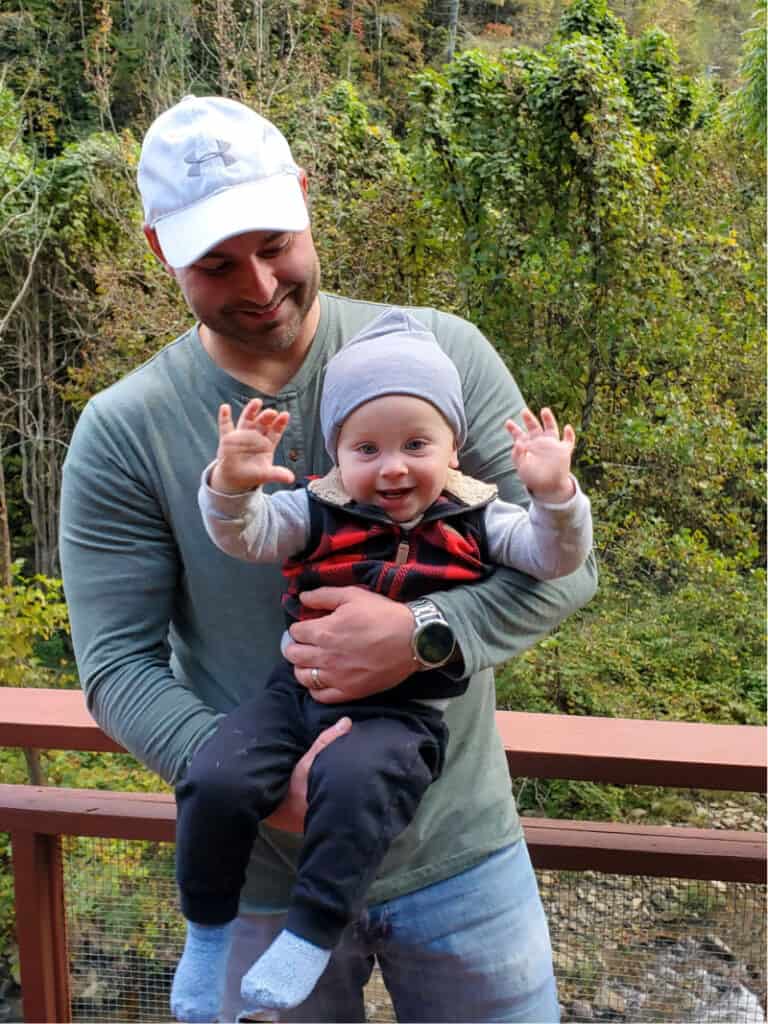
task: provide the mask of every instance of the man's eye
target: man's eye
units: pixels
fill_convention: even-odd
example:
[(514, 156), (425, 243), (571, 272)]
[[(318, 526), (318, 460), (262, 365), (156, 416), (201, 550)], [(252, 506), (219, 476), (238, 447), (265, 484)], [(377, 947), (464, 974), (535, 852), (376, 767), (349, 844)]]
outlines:
[(198, 269), (208, 275), (220, 275), (226, 273), (230, 265), (226, 262), (222, 262), (220, 263), (214, 263), (199, 265)]
[(290, 243), (290, 238), (286, 238), (273, 244), (268, 249), (263, 250), (261, 254), (263, 258), (268, 259), (275, 258), (285, 251)]

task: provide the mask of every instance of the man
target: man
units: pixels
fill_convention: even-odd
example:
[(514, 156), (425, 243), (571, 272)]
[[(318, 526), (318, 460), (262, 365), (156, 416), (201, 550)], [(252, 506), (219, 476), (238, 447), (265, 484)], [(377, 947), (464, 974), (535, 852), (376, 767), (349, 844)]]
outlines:
[[(139, 171), (149, 246), (179, 285), (198, 324), (139, 369), (89, 402), (74, 433), (63, 479), (61, 543), (63, 573), (80, 673), (90, 710), (105, 730), (168, 781), (178, 783), (198, 748), (215, 733), (222, 716), (263, 685), (280, 654), (282, 580), (278, 567), (245, 565), (229, 559), (210, 544), (193, 503), (201, 473), (217, 450), (217, 409), (224, 402), (240, 411), (253, 397), (291, 417), (274, 459), (300, 477), (329, 470), (317, 412), (324, 365), (340, 346), (380, 312), (382, 307), (322, 293), (306, 204), (307, 180), (276, 128), (238, 102), (188, 97), (157, 118), (145, 137)], [(552, 1021), (558, 1014), (547, 928), (511, 794), (504, 754), (494, 728), (495, 694), (491, 666), (522, 651), (591, 597), (596, 582), (592, 563), (560, 582), (546, 584), (506, 568), (480, 584), (446, 591), (409, 606), (354, 588), (321, 588), (303, 596), (304, 604), (327, 614), (295, 623), (286, 652), (299, 682), (326, 704), (379, 693), (412, 675), (415, 662), (472, 678), (465, 695), (454, 701), (445, 718), (451, 735), (443, 776), (428, 792), (413, 822), (394, 844), (371, 891), (369, 909), (345, 934), (321, 980), (306, 1003), (282, 1017), (286, 1021), (358, 1021), (364, 1018), (362, 988), (377, 956), (400, 1021)], [(229, 960), (229, 981), (220, 1019), (233, 1020), (243, 1007), (238, 990), (242, 974), (281, 929), (297, 857), (313, 758), (350, 725), (346, 718), (320, 735), (294, 772), (288, 796), (257, 837)], [(520, 419), (524, 406), (518, 388), (489, 344), (475, 328), (456, 317), (421, 308), (410, 311), (433, 332), (459, 370), (470, 429), (459, 456), (463, 472), (496, 483), (504, 500), (526, 504), (526, 495), (510, 464), (505, 419)]]

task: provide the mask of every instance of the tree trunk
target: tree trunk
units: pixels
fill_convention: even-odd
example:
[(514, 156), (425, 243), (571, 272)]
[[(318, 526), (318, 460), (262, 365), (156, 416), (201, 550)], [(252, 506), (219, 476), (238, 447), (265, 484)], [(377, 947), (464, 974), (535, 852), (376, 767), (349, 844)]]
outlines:
[[(2, 453), (2, 447), (0, 447), (0, 588), (10, 587), (12, 580), (11, 568), (12, 562), (12, 554), (5, 484), (4, 467)], [(0, 438), (0, 446), (2, 442)]]
[(35, 748), (23, 748), (24, 755), (26, 760), (29, 783), (36, 786), (43, 786), (47, 785), (47, 779), (42, 767), (39, 750)]
[(454, 55), (456, 44), (458, 19), (460, 4), (460, 0), (449, 0), (447, 8), (448, 12), (448, 19), (447, 23), (448, 31), (448, 38), (446, 54), (446, 60), (451, 61)]

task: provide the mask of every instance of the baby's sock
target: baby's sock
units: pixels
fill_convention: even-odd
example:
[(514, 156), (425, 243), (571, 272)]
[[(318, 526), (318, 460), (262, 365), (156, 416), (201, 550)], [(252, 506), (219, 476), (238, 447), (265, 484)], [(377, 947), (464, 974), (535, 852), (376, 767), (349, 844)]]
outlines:
[(283, 930), (264, 953), (244, 976), (241, 987), (241, 995), (250, 1011), (292, 1008), (300, 1004), (309, 996), (329, 962), (331, 951), (315, 945), (287, 930)]
[(171, 993), (171, 1009), (175, 1019), (193, 1024), (217, 1021), (224, 990), (226, 967), (231, 945), (233, 922), (222, 925), (205, 925), (187, 921), (187, 935), (184, 950), (174, 976)]

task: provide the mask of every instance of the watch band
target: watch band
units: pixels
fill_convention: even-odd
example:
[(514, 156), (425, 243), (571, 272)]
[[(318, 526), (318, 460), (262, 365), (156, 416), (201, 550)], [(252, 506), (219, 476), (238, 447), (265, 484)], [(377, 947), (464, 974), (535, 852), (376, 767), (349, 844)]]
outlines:
[(429, 598), (422, 598), (407, 603), (414, 617), (417, 628), (435, 621), (447, 624), (446, 620), (436, 605)]

